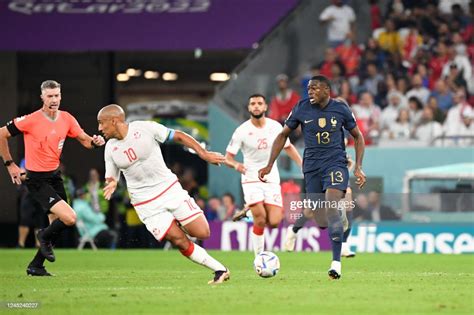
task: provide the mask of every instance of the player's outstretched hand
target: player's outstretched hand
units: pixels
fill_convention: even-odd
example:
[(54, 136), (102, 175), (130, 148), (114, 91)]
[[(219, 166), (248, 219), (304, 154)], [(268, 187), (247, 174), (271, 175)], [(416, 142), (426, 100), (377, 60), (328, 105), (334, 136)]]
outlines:
[(366, 182), (366, 176), (362, 170), (358, 167), (356, 167), (354, 171), (354, 175), (355, 175), (357, 179), (356, 178), (356, 183), (359, 187), (360, 190), (365, 184)]
[(240, 163), (237, 162), (234, 167), (236, 171), (238, 171), (240, 173), (245, 175), (245, 174), (247, 170), (247, 169), (244, 164)]
[(104, 139), (101, 135), (93, 135), (92, 138), (92, 142), (97, 146), (103, 146), (105, 144), (105, 140)]
[(225, 157), (220, 153), (218, 152), (206, 151), (200, 155), (201, 158), (209, 163), (217, 165), (219, 165), (225, 162)]
[(23, 175), (22, 171), (15, 163), (11, 163), (7, 168), (7, 169), (9, 173), (13, 184), (20, 185), (21, 185), (22, 181), (21, 176)]
[(259, 170), (258, 173), (259, 180), (263, 182), (266, 182), (265, 176), (271, 172), (272, 166), (266, 166), (266, 167)]
[(106, 200), (110, 200), (112, 195), (114, 192), (117, 186), (117, 181), (113, 178), (106, 178), (106, 185), (103, 189), (104, 193), (104, 197)]

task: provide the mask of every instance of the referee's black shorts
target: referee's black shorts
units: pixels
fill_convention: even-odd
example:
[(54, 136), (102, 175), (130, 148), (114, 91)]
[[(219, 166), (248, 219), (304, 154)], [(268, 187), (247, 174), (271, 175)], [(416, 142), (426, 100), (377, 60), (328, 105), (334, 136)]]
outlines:
[(19, 225), (22, 226), (37, 228), (41, 228), (45, 227), (46, 221), (46, 217), (42, 207), (29, 193), (25, 193), (27, 194), (22, 198), (20, 205), (20, 214)]
[(61, 177), (61, 173), (58, 169), (54, 171), (46, 172), (39, 172), (27, 171), (26, 185), (31, 195), (41, 206), (45, 212), (47, 214), (51, 213), (50, 210), (56, 203), (62, 200), (67, 201), (67, 196), (64, 187), (63, 181)]

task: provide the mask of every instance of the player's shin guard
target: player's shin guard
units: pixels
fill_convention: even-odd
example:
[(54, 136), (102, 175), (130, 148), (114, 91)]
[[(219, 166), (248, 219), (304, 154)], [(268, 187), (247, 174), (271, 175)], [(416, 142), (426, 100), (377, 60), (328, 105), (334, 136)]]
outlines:
[(328, 227), (329, 236), (331, 241), (333, 257), (333, 261), (340, 261), (341, 255), (341, 249), (343, 237), (343, 227), (341, 218), (337, 210), (335, 211), (328, 211), (327, 217), (329, 226)]
[(261, 252), (264, 250), (264, 228), (259, 226), (253, 225), (253, 231), (251, 235), (253, 248), (255, 256), (256, 256)]
[(304, 226), (308, 220), (308, 218), (303, 214), (301, 217), (296, 220), (292, 228), (293, 231), (296, 235), (300, 229), (304, 227)]
[(227, 270), (226, 267), (219, 262), (208, 254), (205, 249), (194, 243), (189, 240), (189, 245), (187, 249), (180, 251), (183, 255), (196, 263), (204, 266), (214, 271), (223, 271)]

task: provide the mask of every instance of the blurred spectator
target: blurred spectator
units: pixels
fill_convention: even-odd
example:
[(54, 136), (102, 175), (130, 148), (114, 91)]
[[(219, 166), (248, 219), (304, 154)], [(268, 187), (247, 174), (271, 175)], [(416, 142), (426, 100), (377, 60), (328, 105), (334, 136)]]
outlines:
[(83, 226), (78, 228), (79, 234), (82, 236), (87, 233), (94, 241), (98, 248), (114, 248), (117, 240), (117, 235), (115, 231), (109, 229), (105, 222), (105, 216), (104, 214), (93, 209), (91, 204), (88, 200), (89, 198), (85, 190), (78, 189), (77, 194), (77, 198), (74, 200), (73, 205), (77, 215), (77, 220), (82, 222)]
[(453, 96), (453, 101), (454, 105), (448, 110), (445, 122), (443, 127), (446, 135), (454, 135), (456, 132), (457, 126), (462, 123), (462, 119), (461, 115), (462, 111), (465, 107), (471, 107), (469, 103), (467, 102), (464, 90), (459, 88)]
[(402, 139), (406, 140), (410, 139), (412, 127), (410, 123), (410, 118), (408, 109), (404, 108), (400, 108), (398, 114), (396, 121), (388, 126), (388, 130), (385, 130), (381, 137), (391, 139), (398, 140), (402, 140)]
[(394, 91), (389, 93), (387, 97), (388, 101), (388, 107), (384, 108), (381, 114), (381, 129), (387, 129), (398, 119), (399, 113), (400, 108), (407, 107), (407, 103), (403, 104), (402, 102), (406, 100), (402, 94)]
[(394, 212), (392, 208), (388, 206), (381, 204), (380, 195), (378, 192), (372, 191), (368, 195), (368, 207), (370, 215), (368, 219), (372, 221), (378, 222), (382, 220), (400, 220), (400, 215)]
[(349, 77), (357, 74), (357, 70), (360, 62), (361, 54), (361, 50), (355, 42), (354, 33), (350, 32), (347, 37), (343, 44), (339, 45), (335, 50), (338, 57), (344, 65), (346, 72), (346, 76)]
[(443, 111), (439, 109), (438, 102), (436, 98), (434, 96), (430, 96), (428, 100), (427, 107), (429, 107), (431, 108), (433, 112), (433, 119), (441, 124), (443, 123), (445, 119), (445, 115)]
[(326, 47), (324, 60), (318, 65), (320, 73), (320, 74), (332, 79), (332, 74), (331, 69), (333, 65), (336, 61), (337, 59), (337, 55), (334, 49), (335, 48), (327, 48)]
[(360, 70), (358, 76), (363, 77), (367, 76), (366, 70), (367, 64), (372, 62), (375, 63), (378, 69), (383, 69), (386, 58), (385, 52), (380, 48), (376, 40), (372, 38), (369, 38), (366, 46), (361, 55), (361, 60), (359, 68)]
[(364, 79), (363, 84), (364, 90), (369, 92), (373, 95), (376, 95), (378, 91), (378, 86), (381, 81), (382, 83), (384, 79), (383, 77), (378, 71), (375, 63), (372, 62), (367, 64), (367, 77)]
[(441, 124), (435, 121), (434, 120), (434, 115), (432, 109), (429, 107), (424, 107), (423, 112), (419, 125), (415, 127), (414, 138), (421, 141), (427, 145), (432, 145), (435, 138), (439, 137), (443, 134), (443, 130)]
[(270, 105), (270, 111), (269, 118), (279, 121), (281, 123), (283, 123), (289, 114), (296, 103), (300, 100), (300, 96), (293, 90), (288, 86), (288, 76), (284, 74), (281, 74), (276, 77), (276, 79), (278, 86), (278, 90), (276, 94), (272, 99)]
[(225, 193), (222, 197), (222, 203), (224, 207), (224, 213), (223, 217), (221, 214), (222, 221), (225, 221), (232, 220), (232, 217), (236, 211), (240, 211), (235, 203), (235, 199), (234, 196), (230, 193)]
[(347, 5), (341, 0), (332, 0), (333, 4), (325, 8), (321, 14), (319, 18), (320, 22), (324, 24), (328, 23), (328, 28), (327, 35), (328, 41), (331, 47), (336, 47), (343, 43), (346, 38), (348, 34), (354, 27), (354, 23), (356, 19), (355, 13), (352, 8)]
[(349, 105), (351, 105), (357, 102), (357, 96), (352, 92), (351, 87), (348, 81), (346, 80), (342, 82), (341, 87), (341, 91), (339, 97), (343, 98)]
[(413, 125), (418, 125), (421, 119), (423, 111), (422, 111), (424, 106), (418, 98), (413, 96), (414, 97), (409, 98), (408, 101), (408, 106), (410, 114), (410, 120)]
[(224, 213), (223, 207), (219, 198), (215, 197), (211, 197), (208, 201), (207, 206), (201, 209), (204, 209), (204, 213), (208, 221), (219, 221), (220, 219), (220, 213)]
[(411, 62), (414, 58), (418, 50), (421, 46), (423, 42), (423, 40), (414, 24), (412, 24), (409, 29), (408, 33), (406, 36), (403, 40), (402, 53), (403, 60)]
[(363, 131), (364, 139), (367, 144), (371, 144), (373, 138), (377, 138), (379, 134), (379, 128), (380, 124), (381, 112), (380, 107), (374, 104), (372, 95), (368, 92), (363, 92), (360, 96), (359, 103), (352, 106), (352, 109), (357, 119), (358, 125)]
[(372, 31), (382, 26), (382, 21), (381, 23), (382, 18), (382, 14), (379, 6), (378, 5), (378, 0), (369, 0), (370, 6), (371, 27)]
[(362, 193), (361, 193), (359, 194), (358, 194), (355, 200), (355, 207), (353, 210), (353, 220), (356, 221), (360, 221), (369, 220), (368, 204), (368, 200), (366, 195)]
[(62, 178), (67, 198), (66, 202), (69, 204), (72, 204), (73, 199), (75, 196), (75, 192), (76, 188), (74, 179), (70, 176), (66, 174), (66, 167), (64, 163), (60, 162), (59, 169), (61, 173), (61, 178)]
[[(428, 65), (431, 71), (430, 77), (430, 81), (433, 85), (441, 76), (443, 69), (444, 65), (448, 62), (449, 59), (448, 54), (448, 50), (447, 46), (444, 42), (440, 41), (436, 46), (435, 52), (435, 56), (432, 57), (429, 62)], [(433, 88), (432, 87), (430, 84), (430, 88)]]
[(425, 64), (424, 64), (421, 63), (416, 65), (416, 73), (420, 75), (422, 79), (422, 85), (427, 88), (430, 89), (432, 88), (429, 77), (427, 68), (426, 68)]
[[(460, 51), (456, 51), (454, 46), (450, 46), (448, 49), (449, 60), (444, 66), (442, 70), (442, 76), (449, 79), (459, 86), (466, 86), (467, 88), (467, 84), (472, 78), (472, 66), (466, 54), (467, 53), (465, 49), (460, 49)], [(452, 74), (453, 69), (458, 70)]]
[(427, 103), (430, 92), (427, 88), (423, 86), (423, 80), (420, 74), (415, 74), (412, 79), (412, 85), (411, 83), (412, 88), (407, 92), (406, 96), (408, 99), (414, 96), (418, 98), (423, 104)]
[(455, 11), (464, 10), (469, 12), (469, 8), (470, 0), (439, 0), (438, 4), (438, 8), (441, 13), (444, 14), (448, 14), (455, 13)]
[(341, 94), (342, 86), (343, 82), (346, 81), (344, 77), (345, 73), (345, 69), (343, 65), (340, 61), (337, 61), (332, 64), (331, 69), (331, 92), (335, 95), (339, 95)]
[(384, 24), (384, 29), (380, 33), (377, 38), (378, 43), (380, 48), (390, 53), (398, 53), (401, 51), (402, 43), (400, 36), (397, 30), (396, 30), (394, 21), (391, 19), (387, 19)]
[(404, 77), (399, 77), (397, 80), (397, 89), (400, 93), (404, 94), (407, 99), (410, 97), (406, 96), (406, 92), (408, 91), (408, 87), (409, 87), (407, 78), (403, 76)]
[(97, 169), (93, 168), (89, 170), (89, 181), (85, 184), (84, 188), (90, 199), (91, 204), (93, 209), (97, 212), (107, 213), (109, 209), (109, 203), (105, 198), (103, 193), (104, 183), (100, 179), (100, 175)]

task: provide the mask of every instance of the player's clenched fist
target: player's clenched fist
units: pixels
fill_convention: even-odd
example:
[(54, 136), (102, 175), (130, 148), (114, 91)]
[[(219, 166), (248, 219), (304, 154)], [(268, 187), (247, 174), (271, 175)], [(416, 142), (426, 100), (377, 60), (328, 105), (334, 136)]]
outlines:
[(265, 176), (271, 172), (272, 166), (266, 166), (266, 167), (261, 169), (258, 171), (258, 175), (259, 179), (263, 182), (266, 182)]

